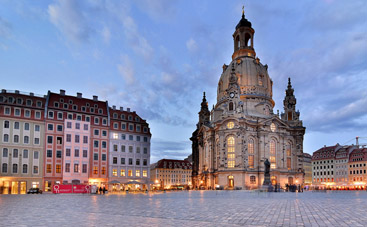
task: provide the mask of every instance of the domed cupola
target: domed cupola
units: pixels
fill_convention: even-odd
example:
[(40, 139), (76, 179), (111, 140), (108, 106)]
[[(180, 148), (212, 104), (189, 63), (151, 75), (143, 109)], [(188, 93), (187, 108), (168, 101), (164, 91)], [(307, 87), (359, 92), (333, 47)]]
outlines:
[(255, 58), (256, 54), (254, 49), (253, 46), (253, 40), (255, 31), (254, 30), (251, 23), (246, 19), (244, 13), (244, 9), (242, 12), (242, 17), (236, 27), (236, 30), (233, 35), (234, 43), (234, 52), (232, 56), (233, 60), (239, 57), (241, 57), (246, 56)]

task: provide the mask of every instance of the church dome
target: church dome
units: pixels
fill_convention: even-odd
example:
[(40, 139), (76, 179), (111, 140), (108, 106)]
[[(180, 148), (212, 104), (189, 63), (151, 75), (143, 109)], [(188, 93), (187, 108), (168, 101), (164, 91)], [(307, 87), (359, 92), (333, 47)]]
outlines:
[(247, 27), (251, 28), (252, 25), (251, 22), (248, 21), (244, 16), (244, 14), (243, 14), (241, 19), (237, 25), (236, 28), (237, 29), (241, 27)]

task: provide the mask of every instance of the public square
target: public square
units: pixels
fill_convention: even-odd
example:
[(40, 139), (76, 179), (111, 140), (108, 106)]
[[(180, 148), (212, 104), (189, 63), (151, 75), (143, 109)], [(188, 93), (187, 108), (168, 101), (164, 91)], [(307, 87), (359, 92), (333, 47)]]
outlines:
[(366, 209), (367, 193), (363, 191), (342, 191), (291, 193), (268, 193), (249, 191), (184, 191), (182, 192), (166, 192), (109, 194), (103, 195), (50, 194), (34, 195), (0, 195), (0, 226), (367, 226)]

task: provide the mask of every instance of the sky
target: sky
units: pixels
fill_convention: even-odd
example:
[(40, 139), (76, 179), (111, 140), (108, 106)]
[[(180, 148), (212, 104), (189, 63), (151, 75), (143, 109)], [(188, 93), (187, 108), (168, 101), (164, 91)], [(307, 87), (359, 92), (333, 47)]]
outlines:
[(203, 0), (126, 0), (122, 1), (106, 0), (64, 0), (46, 1), (0, 0), (0, 88), (45, 94), (49, 91), (57, 92), (64, 88), (69, 96), (80, 92), (87, 98), (97, 95), (111, 105), (129, 107), (148, 122), (152, 131), (151, 150), (151, 163), (163, 158), (183, 159), (191, 153), (191, 133), (195, 130), (203, 91), (205, 90), (210, 107), (215, 104), (217, 87), (223, 64), (229, 64), (233, 51), (233, 34), (242, 14), (242, 5), (245, 5), (245, 16), (255, 29), (254, 44), (255, 51), (263, 64), (269, 64), (268, 72), (273, 81), (273, 98), (276, 104), (274, 110), (283, 110), (283, 103), (288, 76), (291, 78), (297, 101), (296, 107), (301, 113), (300, 117), (306, 129), (304, 141), (304, 152), (311, 154), (324, 145), (353, 144), (356, 136), (361, 137), (360, 143), (367, 143), (367, 1), (319, 0), (292, 1), (226, 0), (219, 1)]

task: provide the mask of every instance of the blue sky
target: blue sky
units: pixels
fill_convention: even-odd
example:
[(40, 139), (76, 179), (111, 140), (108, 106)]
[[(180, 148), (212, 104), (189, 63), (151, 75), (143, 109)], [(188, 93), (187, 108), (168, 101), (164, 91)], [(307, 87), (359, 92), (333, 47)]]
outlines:
[(367, 138), (367, 1), (335, 1), (331, 0), (309, 1), (214, 1), (155, 0), (117, 1), (112, 0), (58, 1), (24, 1), (0, 0), (0, 88), (46, 94), (48, 90), (58, 92), (60, 88), (72, 95), (82, 91), (84, 98), (98, 95), (101, 99), (108, 100), (110, 105), (129, 107), (148, 120), (152, 133), (152, 162), (162, 158), (185, 158), (191, 151), (190, 137), (196, 126), (203, 91), (206, 91), (210, 108), (216, 101), (216, 88), (224, 63), (229, 64), (233, 50), (232, 33), (241, 16), (241, 8), (245, 3), (245, 14), (255, 30), (254, 47), (262, 63), (269, 65), (269, 73), (274, 82), (273, 92), (276, 105), (274, 110), (281, 110), (288, 77), (291, 77), (297, 100), (297, 105), (306, 129), (304, 152), (311, 153), (324, 145), (343, 144), (358, 136)]

